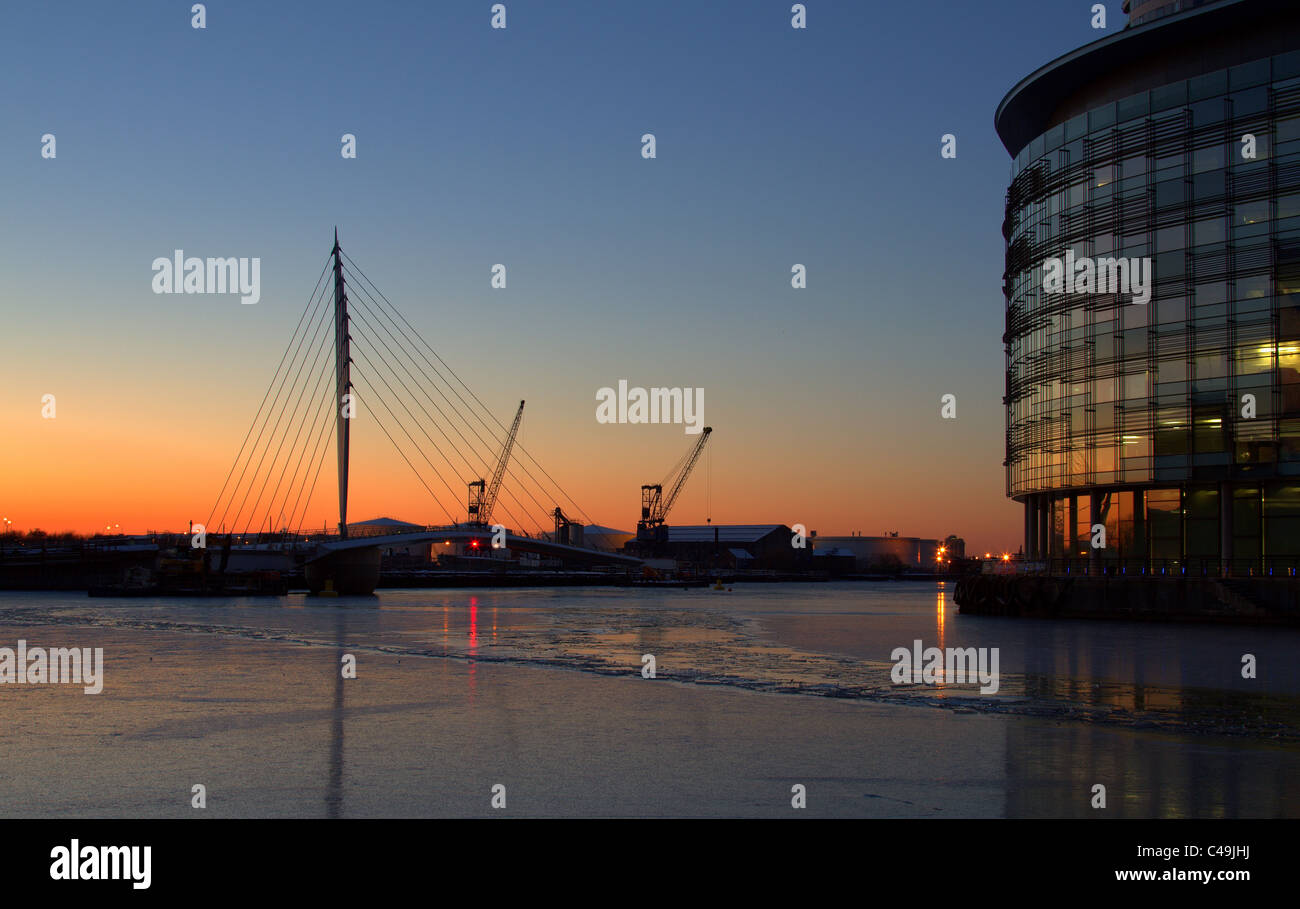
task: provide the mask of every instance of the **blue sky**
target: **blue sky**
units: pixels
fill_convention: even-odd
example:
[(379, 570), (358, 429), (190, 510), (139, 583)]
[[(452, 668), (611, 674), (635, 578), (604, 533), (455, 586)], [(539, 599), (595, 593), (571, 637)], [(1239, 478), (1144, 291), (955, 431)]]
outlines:
[[(529, 396), (528, 426), (547, 463), (599, 458), (600, 470), (573, 471), (598, 505), (673, 462), (684, 442), (680, 429), (595, 426), (594, 390), (617, 382), (704, 387), (715, 435), (711, 498), (732, 504), (714, 520), (805, 520), (825, 532), (964, 533), (979, 549), (1015, 542), (1020, 513), (1003, 497), (1001, 218), (1009, 161), (991, 126), (996, 104), (1016, 81), (1053, 57), (1123, 27), (1118, 1), (1107, 3), (1110, 29), (1092, 30), (1088, 2), (808, 3), (808, 29), (790, 29), (790, 2), (510, 2), (505, 31), (489, 28), (490, 3), (207, 3), (207, 29), (191, 29), (189, 3), (25, 4), (8, 9), (0, 50), (0, 181), (4, 418), (30, 424), (29, 399), (56, 385), (71, 397), (66, 413), (124, 414), (137, 433), (175, 431), (201, 395), (211, 439), (173, 441), (175, 455), (226, 466), (321, 268), (337, 223), (345, 249), (504, 419)], [(234, 298), (153, 296), (149, 263), (178, 247), (190, 254), (261, 257), (262, 303), (242, 308)], [(938, 397), (958, 393), (958, 421), (938, 420)], [(492, 291), (488, 269), (506, 263), (510, 287)], [(793, 262), (808, 266), (808, 289), (789, 288)], [(958, 136), (958, 158), (939, 158), (942, 134)], [(655, 133), (658, 158), (642, 160), (640, 136)], [(57, 160), (40, 158), (42, 134), (57, 136)], [(357, 136), (357, 159), (339, 156), (341, 134)], [(704, 501), (683, 498), (684, 518), (703, 519)], [(598, 516), (603, 524), (628, 525), (630, 511)], [(207, 480), (177, 497), (212, 498)]]

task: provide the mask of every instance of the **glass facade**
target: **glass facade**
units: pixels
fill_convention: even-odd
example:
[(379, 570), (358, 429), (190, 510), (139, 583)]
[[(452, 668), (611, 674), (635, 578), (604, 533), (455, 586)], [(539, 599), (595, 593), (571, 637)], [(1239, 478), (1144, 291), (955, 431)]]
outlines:
[[(1008, 495), (1026, 504), (1026, 553), (1034, 557), (1080, 557), (1111, 563), (1205, 565), (1263, 571), (1300, 558), (1300, 63), (1299, 51), (1260, 59), (1134, 94), (1075, 116), (1041, 133), (1015, 155), (1006, 204), (1006, 479)], [(1044, 262), (1070, 254), (1077, 259), (1149, 259), (1155, 271), (1149, 303), (1132, 303), (1133, 293), (1053, 293), (1044, 289)], [(1088, 542), (1097, 523), (1106, 527), (1107, 545), (1099, 551)]]
[(1177, 13), (1193, 9), (1219, 0), (1123, 0), (1122, 9), (1129, 14), (1129, 27), (1135, 27)]

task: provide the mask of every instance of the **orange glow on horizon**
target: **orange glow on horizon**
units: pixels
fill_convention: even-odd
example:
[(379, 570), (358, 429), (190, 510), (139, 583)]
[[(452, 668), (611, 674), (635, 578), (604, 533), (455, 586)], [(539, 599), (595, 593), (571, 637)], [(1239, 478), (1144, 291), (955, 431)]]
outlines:
[[(9, 431), (0, 451), (0, 502), (5, 508), (3, 528), (13, 531), (100, 533), (186, 532), (190, 522), (204, 523), (209, 534), (281, 529), (281, 507), (269, 508), (275, 477), (267, 483), (256, 516), (250, 514), (258, 490), (249, 493), (238, 525), (213, 508), (257, 405), (252, 394), (208, 397), (190, 390), (159, 386), (147, 405), (124, 407), (111, 389), (96, 385), (60, 391), (58, 419), (41, 420), (37, 406), (21, 412), (10, 402), (0, 409)], [(740, 416), (731, 430), (718, 418), (708, 449), (670, 514), (668, 524), (802, 524), (824, 536), (849, 535), (864, 526), (898, 527), (904, 535), (940, 540), (954, 532), (971, 545), (1018, 543), (1019, 507), (1000, 494), (998, 472), (992, 469), (985, 499), (970, 496), (965, 477), (942, 466), (947, 455), (940, 449), (907, 449), (905, 474), (890, 466), (890, 452), (878, 453), (865, 479), (845, 484), (845, 471), (860, 477), (863, 466), (835, 450), (836, 462), (847, 466), (808, 473), (808, 451), (770, 429), (770, 417)], [(512, 529), (552, 530), (550, 511), (557, 503), (576, 519), (632, 533), (640, 513), (639, 485), (660, 480), (691, 440), (675, 427), (598, 426), (585, 410), (574, 413), (538, 397), (537, 413), (526, 416), (519, 442), (582, 508), (576, 515), (559, 495), (545, 496), (528, 482), (536, 502), (520, 488), (522, 473), (512, 461), (494, 517)], [(442, 476), (417, 459), (427, 489), (363, 412), (353, 425), (348, 522), (385, 516), (428, 526), (465, 520), (465, 483), (482, 473), (478, 464), (449, 469), (428, 451)], [(309, 503), (299, 504), (293, 529), (305, 532), (335, 531), (338, 519), (333, 444), (328, 447)]]

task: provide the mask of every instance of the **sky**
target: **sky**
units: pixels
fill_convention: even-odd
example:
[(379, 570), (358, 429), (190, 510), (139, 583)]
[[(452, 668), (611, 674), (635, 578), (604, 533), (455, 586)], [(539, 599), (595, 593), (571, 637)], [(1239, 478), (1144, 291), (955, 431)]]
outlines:
[[(659, 481), (696, 440), (679, 425), (603, 424), (596, 421), (597, 389), (615, 385), (704, 388), (704, 421), (715, 429), (669, 523), (800, 523), (822, 535), (964, 536), (971, 551), (1018, 549), (1023, 511), (1004, 495), (1003, 211), (1010, 162), (993, 129), (993, 111), (1008, 89), (1043, 63), (1124, 26), (1118, 0), (1107, 3), (1108, 30), (1093, 30), (1089, 3), (1068, 0), (947, 3), (807, 2), (807, 29), (791, 29), (791, 2), (506, 2), (506, 29), (490, 28), (490, 2), (206, 3), (206, 28), (193, 29), (189, 2), (25, 4), (6, 11), (0, 61), (0, 509), (17, 530), (178, 529), (209, 514), (329, 253), (336, 225), (343, 248), (503, 424), (528, 399), (519, 440), (596, 523), (631, 530), (638, 518), (640, 484)], [(353, 423), (349, 520), (385, 515), (423, 523), (447, 519), (363, 408)], [(253, 306), (225, 294), (154, 294), (152, 263), (179, 248), (188, 256), (260, 258), (261, 299)], [(309, 527), (338, 521), (332, 456), (306, 511)], [(473, 477), (449, 468), (441, 479), (458, 491)], [(941, 418), (942, 395), (957, 395), (957, 419)], [(940, 157), (941, 136), (957, 136), (957, 158)], [(490, 286), (495, 263), (507, 266), (507, 287)], [(791, 288), (793, 264), (806, 266), (806, 288)], [(342, 134), (356, 136), (356, 158), (341, 156)], [(642, 157), (643, 134), (654, 133), (656, 157)], [(44, 134), (55, 136), (55, 158), (42, 157)]]

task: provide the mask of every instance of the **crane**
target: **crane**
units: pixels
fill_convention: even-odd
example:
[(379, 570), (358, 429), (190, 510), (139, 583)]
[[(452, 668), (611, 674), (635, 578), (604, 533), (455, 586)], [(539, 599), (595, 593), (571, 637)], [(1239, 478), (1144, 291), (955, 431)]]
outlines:
[(553, 512), (555, 523), (555, 533), (553, 542), (571, 545), (582, 545), (583, 537), (583, 525), (566, 516), (560, 507), (556, 506)]
[[(678, 467), (673, 470), (663, 483), (642, 486), (642, 498), (641, 519), (637, 525), (637, 540), (662, 542), (666, 537), (664, 525), (667, 516), (695, 465), (712, 431), (711, 427), (705, 426), (698, 440)], [(664, 495), (664, 486), (668, 486), (668, 493)]]
[(522, 399), (517, 412), (505, 439), (503, 448), (490, 484), (481, 478), (468, 484), (468, 519), (471, 524), (485, 525), (489, 524), (522, 417), (525, 403)]

